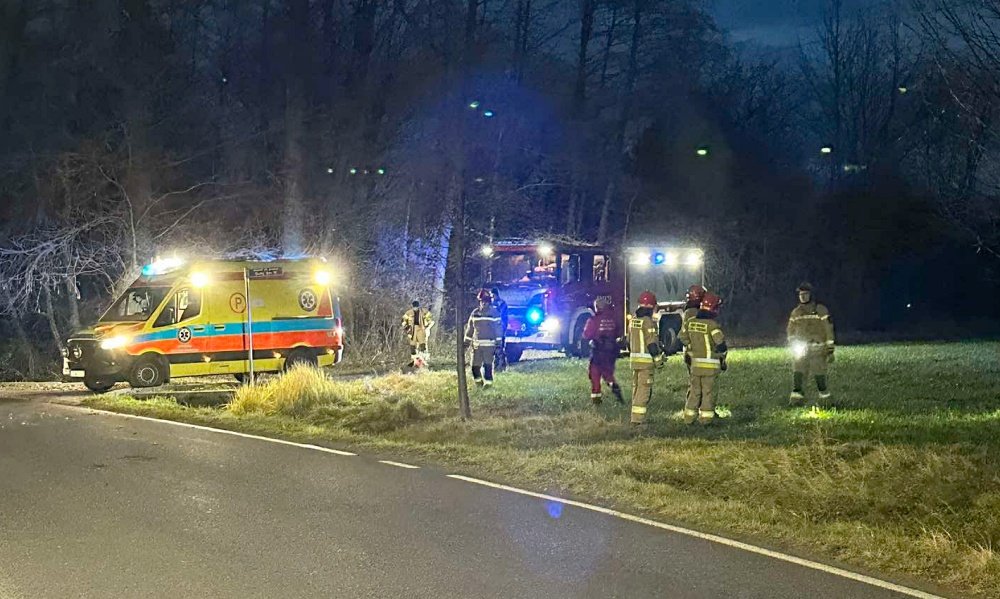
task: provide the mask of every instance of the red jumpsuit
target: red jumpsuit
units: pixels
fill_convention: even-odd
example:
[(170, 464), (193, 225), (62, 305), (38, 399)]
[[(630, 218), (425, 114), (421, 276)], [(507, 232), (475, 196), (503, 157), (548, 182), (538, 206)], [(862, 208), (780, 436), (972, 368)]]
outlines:
[(615, 363), (620, 354), (619, 340), (623, 333), (621, 325), (614, 313), (613, 308), (606, 308), (591, 316), (585, 326), (583, 333), (583, 339), (593, 342), (589, 370), (592, 389), (591, 399), (599, 399), (601, 395), (601, 381), (602, 377), (614, 390), (618, 387), (615, 378)]

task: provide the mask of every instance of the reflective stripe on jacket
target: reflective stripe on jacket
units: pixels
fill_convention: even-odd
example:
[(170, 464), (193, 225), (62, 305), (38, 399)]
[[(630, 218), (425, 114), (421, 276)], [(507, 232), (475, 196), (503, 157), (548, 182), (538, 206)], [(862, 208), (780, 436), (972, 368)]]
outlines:
[(483, 308), (477, 308), (473, 310), (466, 325), (465, 340), (471, 343), (475, 348), (496, 346), (496, 341), (501, 338), (501, 319), (497, 311), (491, 304)]
[(648, 316), (633, 316), (630, 322), (628, 335), (630, 356), (630, 366), (634, 369), (645, 369), (652, 368), (656, 360), (649, 352), (649, 346), (658, 342), (658, 332), (652, 317)]
[(708, 372), (721, 370), (721, 361), (725, 356), (725, 352), (718, 351), (725, 341), (725, 335), (715, 319), (696, 317), (685, 321), (682, 325), (679, 337), (685, 348), (685, 352), (691, 359), (692, 371)]
[(800, 304), (791, 312), (787, 327), (787, 336), (789, 340), (796, 340), (827, 345), (834, 345), (834, 330), (831, 316), (825, 305), (814, 302)]

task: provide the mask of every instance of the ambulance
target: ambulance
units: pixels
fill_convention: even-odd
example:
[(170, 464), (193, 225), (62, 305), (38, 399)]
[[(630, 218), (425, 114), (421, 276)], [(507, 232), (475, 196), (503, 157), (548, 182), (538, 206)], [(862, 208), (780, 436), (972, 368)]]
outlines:
[(134, 387), (156, 387), (174, 378), (230, 374), (242, 381), (251, 380), (251, 373), (280, 372), (298, 363), (322, 367), (338, 364), (343, 357), (344, 337), (338, 298), (333, 294), (331, 267), (321, 258), (266, 261), (202, 260), (187, 262), (177, 259), (161, 260), (145, 266), (139, 278), (114, 302), (93, 328), (71, 336), (64, 350), (64, 380), (81, 382), (93, 392), (105, 392), (122, 380)]

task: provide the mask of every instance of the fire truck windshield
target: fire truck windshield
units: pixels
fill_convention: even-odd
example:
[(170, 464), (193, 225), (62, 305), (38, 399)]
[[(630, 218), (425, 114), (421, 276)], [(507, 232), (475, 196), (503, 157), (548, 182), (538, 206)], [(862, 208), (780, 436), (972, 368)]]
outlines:
[(497, 254), (490, 267), (491, 274), (490, 278), (493, 283), (508, 284), (541, 282), (554, 279), (556, 271), (556, 264), (555, 257), (542, 257), (532, 254), (502, 254)]
[(126, 291), (108, 310), (101, 318), (99, 322), (143, 322), (149, 319), (152, 314), (161, 303), (171, 288), (164, 286), (162, 287), (133, 287)]

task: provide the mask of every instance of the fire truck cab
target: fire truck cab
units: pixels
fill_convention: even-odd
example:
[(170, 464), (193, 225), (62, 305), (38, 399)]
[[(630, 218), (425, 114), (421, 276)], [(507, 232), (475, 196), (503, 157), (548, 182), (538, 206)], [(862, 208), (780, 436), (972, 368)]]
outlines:
[(103, 392), (122, 380), (135, 387), (155, 387), (178, 377), (230, 374), (243, 381), (252, 373), (280, 371), (296, 363), (328, 366), (341, 361), (344, 339), (338, 300), (332, 291), (330, 267), (320, 259), (275, 260), (266, 262), (233, 260), (205, 260), (188, 263), (170, 258), (147, 265), (138, 279), (110, 306), (94, 327), (77, 333), (68, 340), (64, 353), (64, 380), (81, 381), (92, 391)]
[(601, 296), (607, 297), (616, 305), (621, 305), (624, 288), (624, 272), (614, 262), (614, 254), (607, 248), (590, 244), (549, 241), (504, 240), (485, 246), (480, 250), (485, 263), (484, 279), (488, 287), (497, 287), (509, 308), (509, 318), (506, 333), (507, 358), (511, 362), (519, 361), (525, 349), (563, 350), (569, 355), (584, 357), (589, 355), (589, 346), (582, 338), (584, 325), (593, 312), (592, 306), (595, 299)]
[(668, 246), (630, 246), (620, 250), (579, 242), (504, 240), (484, 246), (481, 250), (486, 286), (497, 288), (510, 309), (506, 334), (507, 361), (518, 362), (525, 349), (563, 350), (569, 356), (588, 357), (591, 349), (581, 336), (587, 320), (593, 313), (593, 302), (601, 296), (609, 299), (620, 316), (623, 327), (627, 324), (639, 293), (648, 289), (657, 295), (659, 305), (654, 317), (659, 326), (661, 343), (669, 355), (680, 350), (678, 338), (687, 288), (694, 283), (704, 284), (704, 261), (701, 249)]

